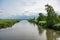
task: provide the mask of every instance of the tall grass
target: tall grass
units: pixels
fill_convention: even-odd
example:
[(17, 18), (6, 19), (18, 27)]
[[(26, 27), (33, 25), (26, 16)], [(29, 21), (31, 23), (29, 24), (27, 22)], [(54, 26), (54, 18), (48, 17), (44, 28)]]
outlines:
[(3, 28), (10, 27), (16, 23), (20, 21), (21, 20), (16, 20), (10, 19), (12, 20), (8, 19), (4, 19), (6, 20), (0, 20), (0, 28)]

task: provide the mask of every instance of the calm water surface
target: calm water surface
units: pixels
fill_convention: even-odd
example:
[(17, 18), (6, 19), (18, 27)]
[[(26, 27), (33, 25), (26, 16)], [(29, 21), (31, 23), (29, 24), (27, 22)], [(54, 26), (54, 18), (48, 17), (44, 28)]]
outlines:
[(28, 22), (29, 21), (24, 20), (22, 21), (18, 23), (17, 23), (11, 27), (10, 28), (0, 29), (0, 40), (60, 40), (60, 31), (56, 31), (47, 29), (44, 29), (41, 27)]

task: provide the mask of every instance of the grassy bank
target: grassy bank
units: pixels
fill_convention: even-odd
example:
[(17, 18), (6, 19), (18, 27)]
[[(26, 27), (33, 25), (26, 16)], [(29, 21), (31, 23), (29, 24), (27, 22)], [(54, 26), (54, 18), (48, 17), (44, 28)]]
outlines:
[(3, 28), (10, 27), (16, 23), (20, 21), (21, 20), (17, 20), (9, 19), (3, 19), (5, 20), (0, 20), (0, 29)]
[(54, 25), (49, 27), (47, 26), (46, 21), (41, 21), (37, 22), (36, 18), (35, 20), (31, 19), (27, 21), (31, 22), (29, 23), (33, 23), (41, 26), (45, 28), (57, 30), (60, 30), (60, 23)]

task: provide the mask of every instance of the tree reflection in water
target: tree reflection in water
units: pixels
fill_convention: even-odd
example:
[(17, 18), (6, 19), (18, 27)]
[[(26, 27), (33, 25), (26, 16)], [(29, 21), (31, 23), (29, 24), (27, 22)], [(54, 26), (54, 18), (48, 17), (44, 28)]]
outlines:
[[(46, 36), (47, 40), (58, 40), (56, 39), (60, 38), (60, 31), (57, 31), (49, 29), (45, 29), (46, 31)], [(44, 31), (44, 28), (42, 26), (38, 25), (37, 25), (40, 36)]]
[[(39, 35), (41, 35), (45, 32), (43, 31), (46, 30), (45, 34), (46, 32), (45, 36), (46, 34), (46, 40), (60, 40), (57, 38), (60, 38), (60, 31), (56, 31), (51, 29), (46, 28), (48, 29), (42, 27), (42, 26), (36, 24), (32, 22), (33, 25), (37, 25), (38, 31), (39, 31)], [(31, 23), (31, 22), (30, 21), (30, 23)]]
[(56, 39), (60, 37), (60, 32), (58, 31), (51, 30), (47, 29), (46, 32), (47, 40), (58, 40)]
[(40, 35), (43, 33), (44, 29), (41, 27), (43, 26), (37, 25), (38, 30)]

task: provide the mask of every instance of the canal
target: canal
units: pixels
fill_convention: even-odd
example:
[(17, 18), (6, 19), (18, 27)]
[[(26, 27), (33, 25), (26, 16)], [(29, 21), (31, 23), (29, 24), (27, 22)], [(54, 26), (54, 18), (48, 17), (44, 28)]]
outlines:
[(21, 21), (17, 23), (11, 27), (2, 29), (0, 29), (0, 40), (60, 40), (60, 31), (50, 30), (52, 29), (44, 29), (41, 27), (35, 24), (29, 22), (25, 20)]

